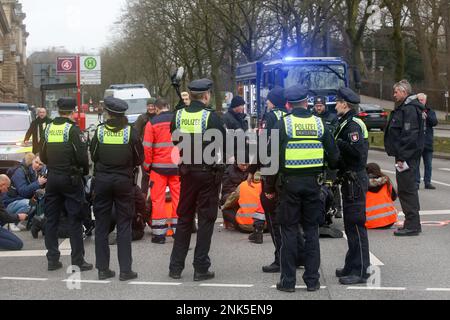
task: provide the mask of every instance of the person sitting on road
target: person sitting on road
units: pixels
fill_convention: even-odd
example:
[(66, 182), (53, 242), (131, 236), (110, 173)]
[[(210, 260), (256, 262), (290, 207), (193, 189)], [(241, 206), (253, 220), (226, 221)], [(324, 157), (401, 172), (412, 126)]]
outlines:
[(379, 165), (375, 163), (369, 163), (366, 169), (369, 176), (369, 186), (367, 194), (366, 207), (366, 225), (367, 229), (390, 228), (397, 222), (398, 211), (395, 207), (394, 202), (397, 198), (397, 193), (388, 176), (385, 175), (381, 170)]
[[(28, 217), (27, 215), (22, 213), (18, 214), (10, 215), (5, 209), (2, 202), (0, 200), (0, 250), (21, 250), (23, 247), (23, 241), (11, 232), (2, 227), (8, 223), (18, 223), (21, 221), (25, 221)], [(3, 194), (7, 192), (10, 186), (11, 181), (8, 176), (4, 175), (0, 175), (0, 193)]]
[[(11, 186), (3, 200), (3, 202), (9, 214), (26, 213), (26, 214), (31, 213), (31, 208), (30, 201), (38, 190), (42, 189), (48, 180), (40, 174), (44, 167), (44, 166), (39, 157), (31, 153), (25, 154), (25, 156), (21, 164), (10, 169), (9, 169), (7, 173), (11, 180)], [(33, 214), (30, 214), (28, 222), (26, 225), (19, 224), (20, 229), (30, 228)]]
[(265, 221), (264, 211), (261, 205), (260, 196), (262, 188), (261, 181), (261, 174), (256, 171), (250, 184), (245, 179), (227, 199), (223, 207), (223, 217), (226, 222), (233, 225), (234, 229), (244, 233), (252, 233), (250, 240), (251, 242), (262, 243), (262, 238)]
[(249, 174), (249, 170), (250, 166), (249, 164), (235, 164), (227, 167), (227, 168), (222, 179), (222, 192), (220, 204), (222, 206), (224, 205), (228, 198), (238, 187), (243, 181), (246, 181)]

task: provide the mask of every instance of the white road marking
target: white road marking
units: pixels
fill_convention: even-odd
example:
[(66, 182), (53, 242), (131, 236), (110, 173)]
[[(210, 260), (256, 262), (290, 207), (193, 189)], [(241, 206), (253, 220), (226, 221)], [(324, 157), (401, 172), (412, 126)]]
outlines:
[(100, 284), (108, 284), (112, 282), (110, 281), (92, 280), (87, 280), (69, 279), (65, 279), (61, 281), (64, 282), (79, 283), (83, 283)]
[[(22, 251), (10, 251), (0, 252), (0, 257), (6, 258), (15, 257), (45, 257), (48, 251), (44, 250), (24, 250)], [(69, 250), (62, 250), (61, 252), (61, 256), (69, 256), (71, 255), (71, 251)]]
[[(434, 180), (431, 180), (432, 183), (439, 185), (450, 187), (450, 184), (449, 184), (442, 182)], [(390, 174), (397, 174), (395, 173), (397, 172), (393, 171), (382, 169), (382, 171)]]
[(430, 291), (443, 292), (450, 292), (450, 288), (427, 288), (426, 291), (432, 292)]
[(35, 278), (17, 277), (2, 277), (1, 280), (6, 280), (23, 281), (48, 281), (48, 278)]
[(201, 284), (198, 286), (203, 287), (221, 287), (238, 288), (250, 288), (254, 286), (253, 284), (249, 285), (251, 284)]
[(131, 282), (128, 284), (133, 285), (141, 285), (158, 286), (178, 286), (183, 284), (181, 283), (163, 282)]
[(450, 168), (440, 168), (437, 170), (446, 171), (450, 172)]
[[(369, 252), (370, 256), (370, 261), (371, 265), (376, 266), (384, 266), (384, 263), (380, 260), (371, 252)], [(344, 237), (347, 241), (348, 239), (346, 235), (344, 231)]]
[(347, 287), (347, 290), (378, 290), (383, 291), (381, 290), (392, 291), (404, 291), (407, 289), (404, 287), (370, 287), (364, 286), (358, 287), (354, 286), (356, 287)]
[(59, 249), (60, 251), (63, 250), (71, 250), (71, 248), (70, 239), (66, 239), (59, 245)]

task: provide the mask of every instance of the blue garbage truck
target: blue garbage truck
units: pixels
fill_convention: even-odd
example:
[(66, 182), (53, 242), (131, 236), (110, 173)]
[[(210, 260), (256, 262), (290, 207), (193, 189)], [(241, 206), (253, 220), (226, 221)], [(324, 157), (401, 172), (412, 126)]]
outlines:
[[(309, 103), (311, 107), (315, 96), (325, 96), (327, 106), (331, 112), (335, 112), (337, 90), (341, 87), (350, 87), (349, 66), (342, 58), (328, 57), (310, 57), (302, 58), (292, 57), (283, 59), (261, 62), (254, 62), (237, 66), (236, 77), (238, 90), (238, 94), (242, 96), (247, 103), (247, 108), (246, 112), (259, 124), (266, 110), (266, 99), (270, 90), (276, 86), (280, 86), (286, 88), (298, 84), (302, 85), (309, 89)], [(360, 80), (359, 72), (355, 71), (354, 77), (355, 85), (358, 89)]]

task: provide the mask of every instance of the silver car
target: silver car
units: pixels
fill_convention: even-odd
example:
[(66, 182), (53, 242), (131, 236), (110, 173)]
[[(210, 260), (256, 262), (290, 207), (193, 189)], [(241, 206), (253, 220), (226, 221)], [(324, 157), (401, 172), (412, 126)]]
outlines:
[(5, 173), (7, 169), (14, 166), (22, 161), (26, 153), (32, 152), (32, 142), (25, 144), (23, 143), (26, 133), (29, 128), (32, 121), (31, 113), (27, 110), (16, 110), (9, 108), (0, 108), (0, 173)]

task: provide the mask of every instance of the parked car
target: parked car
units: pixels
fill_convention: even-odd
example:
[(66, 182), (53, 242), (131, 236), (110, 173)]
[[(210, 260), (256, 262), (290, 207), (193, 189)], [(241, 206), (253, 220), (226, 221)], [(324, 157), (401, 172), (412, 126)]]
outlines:
[(364, 121), (366, 125), (368, 130), (377, 129), (384, 131), (387, 124), (388, 116), (389, 114), (380, 106), (372, 104), (360, 104), (359, 112), (357, 116)]
[(26, 153), (32, 152), (32, 143), (31, 141), (26, 144), (24, 142), (25, 135), (30, 126), (32, 119), (31, 113), (27, 105), (19, 104), (0, 104), (0, 173), (5, 173), (7, 169), (14, 166), (22, 161)]

